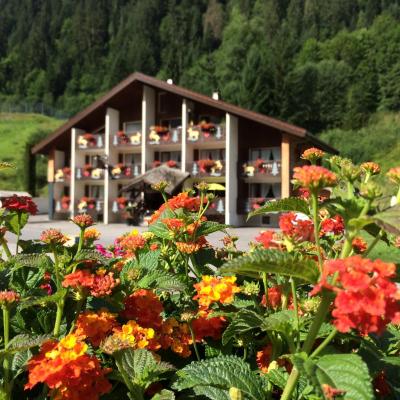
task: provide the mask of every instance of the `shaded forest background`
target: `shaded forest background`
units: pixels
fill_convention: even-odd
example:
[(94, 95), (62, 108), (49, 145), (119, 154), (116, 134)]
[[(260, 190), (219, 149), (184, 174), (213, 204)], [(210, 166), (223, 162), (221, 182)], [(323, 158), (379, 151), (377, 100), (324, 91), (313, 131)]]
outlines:
[(400, 103), (400, 2), (393, 0), (0, 0), (0, 101), (14, 103), (21, 101), (40, 102), (71, 115), (81, 109), (133, 71), (139, 71), (178, 83), (209, 95), (215, 90), (219, 90), (224, 100), (304, 126), (313, 132), (339, 127), (350, 129), (358, 128), (367, 122), (371, 114), (379, 110), (399, 110)]

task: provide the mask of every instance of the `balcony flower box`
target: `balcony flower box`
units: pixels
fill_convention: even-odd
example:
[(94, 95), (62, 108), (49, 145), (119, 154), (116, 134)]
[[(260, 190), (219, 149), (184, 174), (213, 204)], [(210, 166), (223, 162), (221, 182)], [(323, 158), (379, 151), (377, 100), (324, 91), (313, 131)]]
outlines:
[(179, 167), (177, 161), (173, 160), (169, 160), (164, 164), (166, 165), (170, 168), (177, 168)]
[(152, 144), (160, 144), (161, 140), (165, 142), (170, 140), (171, 139), (171, 135), (168, 127), (162, 126), (151, 126), (150, 128), (149, 139), (149, 143)]
[(61, 208), (64, 210), (69, 210), (70, 206), (70, 204), (71, 200), (69, 196), (63, 196), (61, 199)]
[(130, 142), (129, 136), (123, 131), (118, 131), (116, 135), (118, 139), (119, 144), (129, 144)]
[(94, 210), (96, 207), (96, 199), (91, 197), (90, 197), (85, 196), (80, 199), (77, 207), (80, 212), (84, 211), (88, 209), (90, 210)]
[(67, 167), (65, 167), (61, 169), (57, 169), (57, 170), (54, 176), (55, 182), (63, 182), (66, 180), (70, 179), (71, 173), (71, 168)]
[(206, 174), (212, 176), (222, 176), (222, 172), (224, 167), (223, 162), (220, 160), (202, 159), (198, 161), (197, 162), (197, 166), (198, 164), (200, 174)]
[(81, 149), (92, 148), (99, 147), (97, 148), (103, 147), (103, 144), (102, 135), (97, 135), (89, 133), (84, 133), (86, 134), (80, 135), (78, 137), (78, 141), (77, 139), (78, 147)]
[(118, 197), (116, 200), (118, 207), (119, 210), (124, 210), (126, 207), (128, 203), (128, 199), (125, 197)]
[(111, 171), (111, 173), (112, 177), (118, 179), (116, 178), (131, 177), (132, 175), (132, 170), (131, 166), (125, 165), (121, 163), (118, 163), (120, 164), (115, 165)]
[(203, 121), (202, 121), (199, 126), (204, 137), (207, 138), (211, 136), (216, 134), (217, 130), (217, 128), (215, 124), (209, 122)]

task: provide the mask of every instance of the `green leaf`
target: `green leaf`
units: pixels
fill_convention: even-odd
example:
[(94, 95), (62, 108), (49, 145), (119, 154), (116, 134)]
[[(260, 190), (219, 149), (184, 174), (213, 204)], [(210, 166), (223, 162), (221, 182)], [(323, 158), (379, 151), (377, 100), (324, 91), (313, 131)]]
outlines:
[(0, 351), (0, 355), (3, 356), (7, 354), (12, 354), (22, 352), (41, 345), (45, 341), (50, 339), (50, 335), (38, 335), (20, 334), (11, 339), (6, 349)]
[(380, 213), (374, 215), (373, 218), (378, 226), (382, 227), (386, 231), (395, 235), (400, 235), (400, 203)]
[(264, 319), (263, 324), (262, 322), (261, 328), (267, 331), (271, 331), (278, 332), (283, 334), (287, 337), (291, 337), (292, 333), (295, 328), (295, 323), (296, 319), (294, 310), (284, 310), (272, 314)]
[(24, 309), (35, 306), (39, 306), (43, 307), (47, 306), (52, 303), (56, 304), (66, 293), (67, 291), (66, 289), (63, 289), (59, 290), (55, 293), (51, 295), (47, 295), (36, 297), (29, 297), (22, 300), (19, 305), (19, 309)]
[(159, 393), (158, 393), (151, 398), (151, 400), (175, 400), (175, 396), (174, 392), (171, 391), (166, 389), (164, 389)]
[(82, 249), (76, 255), (74, 259), (74, 263), (86, 261), (96, 261), (102, 264), (107, 264), (109, 261), (109, 259), (105, 257), (97, 251), (93, 249)]
[(150, 251), (145, 253), (141, 253), (139, 256), (139, 264), (141, 268), (144, 268), (148, 270), (154, 270), (157, 268), (160, 254), (161, 252), (160, 250), (156, 250), (154, 251)]
[(289, 376), (287, 372), (285, 372), (281, 369), (271, 369), (266, 376), (267, 379), (274, 385), (278, 387), (283, 390), (286, 385), (287, 380)]
[(13, 212), (6, 216), (5, 223), (6, 221), (6, 226), (8, 230), (16, 235), (20, 234), (22, 232), (21, 231), (28, 221), (29, 218), (29, 214), (24, 212), (21, 213)]
[(237, 314), (224, 332), (222, 338), (222, 344), (225, 345), (238, 334), (244, 334), (249, 331), (260, 327), (263, 323), (263, 319), (258, 314), (253, 311), (242, 309)]
[(322, 385), (327, 384), (337, 389), (345, 391), (343, 398), (347, 400), (373, 400), (374, 396), (371, 382), (372, 380), (369, 374), (368, 368), (360, 356), (353, 354), (332, 354), (323, 356), (316, 361), (308, 358), (304, 363), (304, 368), (301, 368), (301, 372), (305, 373), (307, 377), (318, 391), (322, 392)]
[(290, 253), (272, 249), (259, 249), (250, 254), (244, 255), (229, 261), (222, 266), (221, 272), (249, 276), (253, 278), (258, 278), (262, 272), (293, 277), (308, 283), (316, 283), (319, 275), (318, 267), (315, 261), (310, 258), (306, 258), (298, 254)]
[(146, 289), (149, 288), (154, 288), (158, 290), (173, 291), (182, 291), (186, 289), (186, 284), (181, 280), (179, 276), (166, 272), (154, 271), (146, 275), (138, 281), (136, 285), (137, 287)]
[(205, 235), (208, 235), (215, 232), (222, 231), (226, 230), (229, 226), (224, 224), (221, 224), (217, 222), (213, 221), (204, 221), (199, 227), (196, 231), (196, 235), (197, 237)]
[(211, 399), (219, 400), (222, 399), (229, 399), (229, 388), (235, 387), (242, 391), (246, 399), (257, 400), (265, 398), (263, 379), (258, 374), (251, 370), (249, 365), (239, 358), (234, 356), (222, 356), (205, 360), (197, 362), (193, 362), (177, 372), (178, 378), (173, 385), (173, 388), (178, 390), (193, 389), (196, 394), (205, 396)]
[(115, 358), (117, 367), (123, 379), (131, 394), (130, 398), (136, 398), (135, 396), (143, 395), (145, 389), (152, 383), (160, 379), (160, 375), (173, 370), (173, 366), (164, 362), (157, 362), (152, 353), (144, 349), (139, 349), (135, 350), (128, 348), (113, 353), (113, 357)]
[(302, 213), (306, 215), (310, 215), (310, 211), (308, 203), (304, 200), (300, 198), (294, 197), (292, 198), (288, 198), (271, 201), (267, 201), (264, 205), (254, 211), (249, 213), (248, 218), (249, 219), (255, 216), (275, 212), (287, 212), (291, 211), (298, 212)]

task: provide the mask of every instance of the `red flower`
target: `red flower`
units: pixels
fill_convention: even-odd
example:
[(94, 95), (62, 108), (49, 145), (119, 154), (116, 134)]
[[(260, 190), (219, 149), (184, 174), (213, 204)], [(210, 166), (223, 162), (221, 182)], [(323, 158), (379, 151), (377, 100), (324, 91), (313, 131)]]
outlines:
[(215, 340), (219, 340), (226, 325), (226, 320), (222, 317), (209, 317), (210, 312), (202, 310), (199, 313), (197, 318), (192, 321), (192, 327), (195, 334), (196, 341), (202, 341), (206, 337), (210, 337)]
[(324, 235), (328, 233), (332, 233), (335, 235), (339, 235), (343, 234), (344, 230), (344, 222), (343, 218), (339, 215), (336, 215), (335, 217), (329, 218), (324, 219), (321, 223), (321, 235)]
[(362, 253), (366, 250), (368, 245), (367, 244), (361, 237), (357, 237), (353, 239), (352, 244), (353, 250), (357, 253)]
[(275, 232), (271, 231), (263, 231), (254, 239), (258, 242), (262, 244), (264, 248), (268, 249), (269, 248), (278, 248), (279, 246), (274, 240), (275, 236)]
[(18, 302), (20, 299), (20, 295), (14, 291), (10, 291), (4, 290), (6, 291), (0, 291), (0, 305), (7, 305)]
[(346, 392), (343, 390), (337, 389), (327, 384), (322, 384), (322, 388), (324, 395), (324, 397), (328, 400), (334, 400), (335, 397), (339, 396), (343, 396)]
[[(279, 285), (277, 285), (273, 287), (268, 289), (268, 306), (269, 306), (275, 309), (275, 308), (280, 307), (282, 303), (281, 299), (282, 293), (282, 287)], [(266, 307), (267, 305), (266, 298), (264, 294), (262, 299), (261, 304)]]
[(185, 221), (179, 218), (166, 218), (161, 221), (169, 228), (167, 229), (174, 231), (178, 231), (185, 227)]
[(304, 151), (301, 157), (303, 160), (307, 160), (311, 162), (311, 163), (315, 163), (315, 162), (323, 157), (325, 153), (321, 150), (317, 148), (313, 147)]
[(47, 244), (64, 244), (67, 240), (67, 239), (62, 233), (60, 230), (54, 229), (51, 228), (42, 232), (40, 239), (43, 242)]
[(152, 291), (144, 289), (139, 289), (124, 300), (124, 309), (121, 313), (121, 316), (126, 319), (133, 319), (137, 321), (140, 326), (147, 328), (157, 328), (161, 326), (162, 320), (160, 315), (164, 309), (162, 304), (158, 297)]
[(300, 219), (294, 212), (290, 212), (281, 215), (279, 221), (279, 226), (283, 234), (287, 235), (297, 241), (314, 241), (314, 227), (312, 221), (308, 219)]
[(37, 205), (32, 201), (31, 197), (27, 196), (17, 196), (15, 193), (13, 196), (5, 198), (2, 202), (2, 207), (9, 211), (13, 211), (27, 213), (33, 215), (37, 214), (38, 210)]
[(76, 215), (72, 220), (72, 222), (82, 229), (84, 229), (94, 225), (94, 223), (93, 219), (90, 215), (86, 214), (78, 214), (80, 215)]
[[(313, 289), (312, 294), (318, 293), (322, 287), (335, 291), (336, 295), (332, 314), (336, 328), (341, 332), (347, 332), (353, 329), (358, 330), (363, 336), (372, 332), (381, 333), (389, 322), (400, 323), (400, 294), (395, 283), (389, 279), (395, 276), (396, 266), (391, 263), (385, 263), (379, 260), (374, 261), (356, 256), (343, 259), (325, 261), (320, 281)], [(333, 283), (333, 276), (337, 278)]]
[(379, 174), (380, 170), (381, 170), (379, 164), (378, 164), (374, 162), (365, 162), (360, 165), (361, 169), (370, 174), (370, 175), (374, 175)]
[(260, 370), (264, 373), (268, 373), (268, 368), (270, 364), (272, 355), (272, 345), (270, 344), (266, 346), (262, 349), (263, 350), (257, 352), (256, 359), (257, 365)]
[(333, 186), (337, 183), (337, 178), (335, 174), (324, 167), (312, 165), (308, 165), (301, 167), (295, 167), (293, 176), (295, 184), (303, 188), (306, 188), (312, 191), (321, 189), (328, 186)]

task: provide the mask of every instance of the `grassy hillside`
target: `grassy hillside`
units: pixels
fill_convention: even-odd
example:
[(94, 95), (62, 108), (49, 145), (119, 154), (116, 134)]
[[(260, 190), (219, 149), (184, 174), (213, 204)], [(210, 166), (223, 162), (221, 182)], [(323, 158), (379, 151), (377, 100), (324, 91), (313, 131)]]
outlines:
[[(8, 114), (0, 113), (0, 161), (5, 161), (15, 164), (15, 169), (3, 171), (0, 177), (0, 189), (7, 190), (28, 190), (26, 176), (28, 159), (27, 154), (27, 143), (33, 140), (39, 140), (47, 135), (57, 128), (63, 121), (58, 120), (41, 115), (33, 114)], [(37, 169), (38, 175), (42, 182), (45, 174), (45, 160), (39, 156), (37, 162)]]
[(335, 147), (340, 151), (342, 156), (351, 158), (355, 162), (359, 163), (365, 161), (374, 161), (379, 163), (385, 171), (391, 167), (400, 165), (400, 113), (379, 113), (372, 116), (367, 126), (357, 130), (348, 130), (336, 129), (324, 132), (320, 136), (321, 139), (329, 143)]

